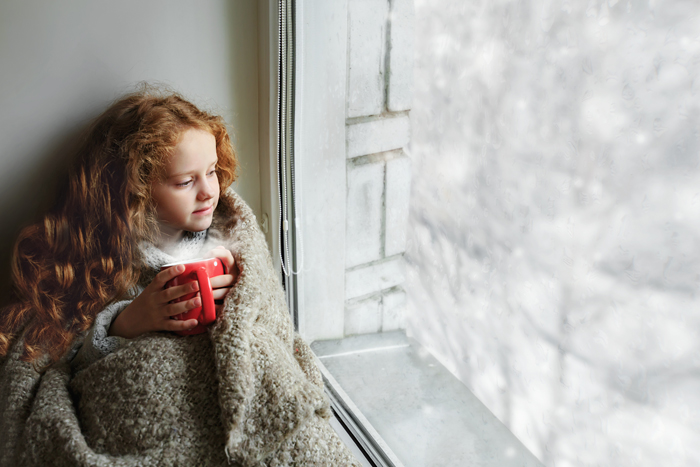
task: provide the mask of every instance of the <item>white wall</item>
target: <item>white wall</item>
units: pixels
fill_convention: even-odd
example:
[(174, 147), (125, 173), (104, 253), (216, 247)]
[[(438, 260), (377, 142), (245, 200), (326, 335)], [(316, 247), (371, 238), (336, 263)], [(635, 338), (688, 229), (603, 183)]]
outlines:
[(233, 129), (232, 137), (241, 162), (240, 178), (235, 187), (260, 217), (260, 201), (258, 151), (258, 119), (257, 2), (216, 0), (190, 1), (72, 1), (31, 0), (0, 2), (0, 210), (3, 216), (0, 234), (0, 278), (5, 284), (10, 250), (18, 229), (47, 208), (70, 154), (69, 149), (77, 133), (113, 100), (142, 80), (167, 84), (199, 105), (222, 115)]
[(410, 188), (410, 160), (402, 150), (409, 142), (409, 111), (412, 89), (412, 51), (413, 0), (357, 0), (326, 2), (321, 0), (297, 0), (297, 39), (295, 155), (298, 161), (297, 199), (302, 221), (303, 265), (299, 280), (300, 333), (309, 340), (333, 339), (349, 335), (393, 330), (404, 328), (405, 293), (402, 286), (405, 279), (403, 256), (405, 250)]

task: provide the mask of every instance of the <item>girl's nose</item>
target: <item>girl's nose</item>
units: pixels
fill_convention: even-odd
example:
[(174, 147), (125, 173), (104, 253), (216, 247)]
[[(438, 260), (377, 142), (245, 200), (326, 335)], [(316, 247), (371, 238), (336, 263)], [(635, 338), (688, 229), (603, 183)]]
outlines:
[(211, 198), (215, 195), (216, 191), (218, 188), (218, 184), (211, 181), (205, 179), (200, 186), (200, 190), (199, 191), (198, 196), (201, 200), (205, 200)]

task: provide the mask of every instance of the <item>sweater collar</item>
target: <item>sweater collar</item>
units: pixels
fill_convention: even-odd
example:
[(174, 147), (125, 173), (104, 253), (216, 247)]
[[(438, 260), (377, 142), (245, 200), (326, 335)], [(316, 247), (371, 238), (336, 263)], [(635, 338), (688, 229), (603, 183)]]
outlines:
[(191, 232), (185, 231), (182, 238), (178, 244), (174, 254), (170, 254), (165, 252), (150, 242), (146, 241), (142, 242), (140, 246), (144, 261), (144, 265), (149, 269), (153, 271), (159, 271), (161, 266), (165, 264), (196, 258), (205, 242), (208, 235), (208, 229), (200, 232)]

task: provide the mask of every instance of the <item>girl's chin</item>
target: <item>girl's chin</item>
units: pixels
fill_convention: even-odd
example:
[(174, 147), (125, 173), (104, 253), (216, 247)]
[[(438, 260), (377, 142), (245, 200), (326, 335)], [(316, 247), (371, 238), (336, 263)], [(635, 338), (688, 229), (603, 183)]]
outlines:
[(211, 216), (209, 219), (203, 219), (199, 221), (194, 223), (191, 225), (191, 229), (187, 229), (193, 232), (200, 232), (206, 230), (211, 226), (212, 222)]

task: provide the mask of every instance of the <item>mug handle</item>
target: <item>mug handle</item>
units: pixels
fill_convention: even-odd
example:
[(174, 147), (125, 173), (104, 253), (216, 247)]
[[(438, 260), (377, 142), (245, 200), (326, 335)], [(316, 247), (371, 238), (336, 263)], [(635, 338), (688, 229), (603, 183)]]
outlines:
[(205, 267), (201, 267), (196, 270), (197, 279), (199, 283), (202, 303), (202, 314), (200, 314), (200, 318), (204, 318), (199, 320), (200, 324), (208, 324), (216, 320), (216, 311), (214, 307), (213, 293), (211, 284)]

